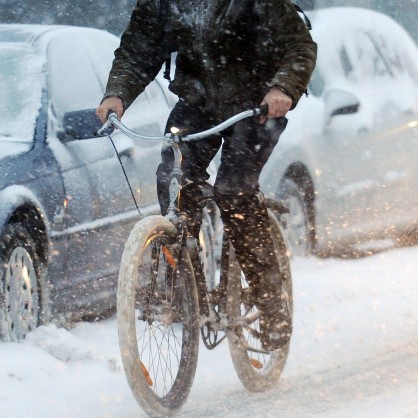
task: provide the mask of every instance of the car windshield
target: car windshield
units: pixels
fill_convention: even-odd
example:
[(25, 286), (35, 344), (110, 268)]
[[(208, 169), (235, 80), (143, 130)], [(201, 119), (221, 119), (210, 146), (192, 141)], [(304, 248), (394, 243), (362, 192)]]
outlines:
[(35, 123), (41, 105), (42, 83), (42, 64), (31, 49), (27, 47), (11, 43), (6, 43), (0, 46), (0, 92), (1, 96), (0, 105), (0, 141), (4, 140), (20, 142), (33, 142)]

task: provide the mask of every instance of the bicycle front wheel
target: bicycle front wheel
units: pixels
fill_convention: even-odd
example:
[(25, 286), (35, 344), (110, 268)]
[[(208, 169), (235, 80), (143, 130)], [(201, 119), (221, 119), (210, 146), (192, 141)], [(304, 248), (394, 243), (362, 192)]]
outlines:
[[(289, 349), (290, 342), (278, 350), (269, 352), (263, 349), (260, 340), (259, 313), (251, 299), (251, 295), (244, 274), (241, 270), (231, 248), (230, 262), (228, 271), (227, 302), (226, 309), (230, 324), (228, 335), (229, 348), (235, 369), (240, 380), (247, 389), (254, 392), (264, 391), (276, 384), (280, 377), (285, 365)], [(290, 268), (286, 245), (281, 232), (280, 226), (273, 213), (269, 210), (269, 215), (271, 226), (271, 234), (274, 244), (276, 256), (284, 279), (283, 290), (283, 295), (287, 300), (292, 316), (293, 314), (293, 307), (292, 286)]]
[(136, 224), (129, 237), (124, 249), (119, 276), (117, 296), (117, 323), (122, 361), (129, 385), (138, 403), (151, 416), (160, 417), (170, 415), (178, 411), (186, 400), (191, 388), (197, 364), (199, 337), (198, 304), (196, 287), (191, 262), (187, 250), (179, 245), (177, 228), (162, 216), (149, 216)]

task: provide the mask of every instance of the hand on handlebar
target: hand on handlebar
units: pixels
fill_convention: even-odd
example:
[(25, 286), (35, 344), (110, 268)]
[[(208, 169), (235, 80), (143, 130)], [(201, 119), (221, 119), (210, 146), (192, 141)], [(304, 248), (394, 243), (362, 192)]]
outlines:
[[(239, 113), (211, 128), (204, 131), (186, 135), (181, 137), (182, 141), (194, 141), (212, 135), (216, 134), (226, 129), (236, 123), (248, 117), (260, 117), (260, 124), (263, 123), (271, 112), (270, 112), (268, 103), (263, 102), (263, 104), (256, 108), (246, 110)], [(97, 131), (96, 135), (101, 136), (108, 133), (107, 131), (110, 127), (118, 129), (133, 139), (147, 140), (165, 140), (171, 135), (155, 136), (148, 136), (132, 131), (120, 121), (121, 115), (119, 115), (114, 111), (113, 106), (108, 105), (112, 102), (105, 100), (108, 102), (103, 101), (102, 105), (96, 111), (97, 116), (101, 118), (103, 117), (103, 112), (107, 112), (105, 117), (103, 126)], [(280, 116), (271, 116), (275, 118)]]
[(276, 87), (273, 87), (266, 95), (262, 101), (261, 106), (268, 104), (268, 112), (266, 116), (260, 116), (260, 123), (263, 124), (265, 123), (266, 119), (282, 117), (289, 111), (292, 105), (292, 99), (283, 92), (283, 91)]
[(124, 110), (122, 101), (119, 97), (111, 96), (113, 97), (108, 97), (101, 102), (100, 106), (96, 110), (96, 114), (103, 124), (106, 122), (110, 113), (116, 113), (120, 120), (123, 114)]

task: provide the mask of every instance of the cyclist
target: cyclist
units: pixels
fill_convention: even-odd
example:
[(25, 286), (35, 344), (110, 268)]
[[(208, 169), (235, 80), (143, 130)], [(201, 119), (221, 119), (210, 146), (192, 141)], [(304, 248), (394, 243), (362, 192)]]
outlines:
[[(167, 58), (168, 45), (177, 51), (175, 76), (168, 88), (180, 98), (168, 119), (166, 130), (174, 126), (192, 133), (206, 129), (246, 108), (262, 104), (268, 104), (268, 115), (257, 120), (245, 119), (222, 133), (201, 141), (181, 144), (183, 159), (182, 168), (186, 185), (182, 190), (182, 209), (192, 216), (197, 211), (204, 183), (209, 177), (206, 169), (223, 142), (221, 160), (214, 188), (216, 202), (220, 209), (225, 229), (252, 291), (255, 305), (260, 313), (261, 342), (266, 350), (275, 350), (287, 343), (292, 327), (290, 312), (281, 292), (283, 278), (279, 269), (270, 235), (267, 211), (258, 183), (260, 173), (287, 124), (286, 113), (294, 108), (305, 91), (316, 61), (316, 47), (304, 23), (289, 0), (198, 0), (167, 0), (168, 13), (163, 14), (161, 4), (165, 0), (138, 0), (115, 55), (104, 98), (97, 110), (98, 117), (104, 122), (109, 111), (117, 112), (119, 119), (135, 99), (155, 77)], [(157, 185), (162, 214), (166, 213), (169, 201), (166, 190), (173, 159), (171, 148), (162, 148), (162, 161), (157, 171)], [(199, 223), (190, 226), (197, 237)]]

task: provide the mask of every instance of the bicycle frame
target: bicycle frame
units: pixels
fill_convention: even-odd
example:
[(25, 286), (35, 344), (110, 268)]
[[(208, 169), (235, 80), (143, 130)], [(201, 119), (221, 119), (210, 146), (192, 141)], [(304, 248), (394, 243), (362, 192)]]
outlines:
[[(171, 179), (169, 187), (169, 206), (165, 218), (185, 232), (182, 236), (186, 238), (185, 244), (189, 252), (195, 273), (196, 286), (198, 290), (201, 316), (206, 319), (204, 324), (206, 328), (201, 333), (205, 346), (209, 349), (215, 348), (227, 335), (218, 338), (218, 331), (225, 331), (225, 321), (222, 321), (221, 315), (225, 310), (226, 301), (222, 299), (222, 289), (226, 289), (228, 262), (230, 248), (227, 239), (222, 243), (221, 260), (221, 273), (218, 296), (216, 301), (210, 299), (205, 276), (203, 272), (198, 249), (196, 243), (187, 239), (187, 222), (180, 222), (177, 202), (182, 186), (182, 172), (181, 167), (182, 155), (179, 143), (197, 141), (220, 132), (240, 121), (247, 118), (266, 115), (268, 111), (268, 106), (264, 105), (260, 107), (244, 111), (207, 130), (193, 134), (183, 135), (179, 129), (173, 127), (170, 133), (163, 136), (146, 136), (131, 130), (120, 121), (115, 113), (110, 113), (104, 125), (97, 131), (97, 135), (103, 135), (112, 126), (117, 128), (123, 133), (135, 140), (150, 141), (162, 141), (172, 148), (174, 156), (173, 168), (170, 174)], [(215, 305), (219, 308), (217, 312)]]

